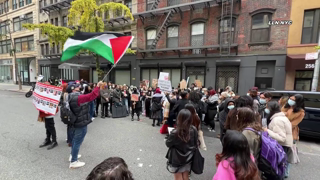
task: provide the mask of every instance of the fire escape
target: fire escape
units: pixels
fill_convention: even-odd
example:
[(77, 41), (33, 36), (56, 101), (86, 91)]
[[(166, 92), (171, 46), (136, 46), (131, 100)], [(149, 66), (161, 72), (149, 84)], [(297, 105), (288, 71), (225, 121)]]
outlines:
[(223, 56), (229, 56), (231, 52), (231, 43), (232, 43), (234, 38), (234, 34), (232, 34), (233, 9), (233, 6), (234, 0), (222, 0), (221, 3), (221, 21), (226, 20), (227, 22), (225, 27), (223, 23), (223, 32), (225, 33), (220, 33), (220, 55)]
[[(175, 2), (178, 0), (173, 0), (174, 3), (170, 4), (168, 1), (168, 7), (158, 8), (160, 0), (156, 0), (151, 4), (147, 5), (147, 10), (139, 13), (133, 14), (134, 18), (139, 18), (144, 25), (147, 18), (151, 18), (158, 17), (158, 21), (156, 25), (157, 29), (155, 37), (149, 49), (138, 50), (144, 58), (147, 53), (161, 52), (170, 51), (178, 52), (180, 58), (180, 51), (188, 50), (189, 51), (196, 49), (204, 50), (206, 56), (209, 49), (216, 49), (221, 52), (219, 54), (222, 56), (227, 56), (231, 54), (231, 49), (235, 49), (237, 54), (238, 45), (233, 42), (234, 34), (232, 30), (232, 20), (233, 15), (234, 3), (239, 3), (239, 10), (241, 6), (241, 0), (190, 0), (190, 2), (185, 3), (181, 3)], [(210, 11), (212, 6), (221, 6), (221, 20), (231, 17), (229, 21), (228, 19), (227, 27), (223, 27), (228, 30), (228, 32), (220, 33), (219, 39), (219, 43), (215, 45), (209, 45), (197, 46), (183, 47), (171, 48), (157, 49), (156, 47), (158, 42), (166, 30), (171, 20), (176, 14), (180, 15), (180, 19), (183, 20), (183, 12), (187, 11), (191, 11), (192, 14), (195, 9), (208, 9), (207, 13), (207, 18), (210, 18)]]

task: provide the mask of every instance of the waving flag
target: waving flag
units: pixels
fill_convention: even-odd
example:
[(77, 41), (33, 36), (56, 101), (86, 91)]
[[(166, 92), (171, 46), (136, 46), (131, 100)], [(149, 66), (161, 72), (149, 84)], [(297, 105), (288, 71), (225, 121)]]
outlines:
[(77, 54), (80, 50), (85, 49), (89, 50), (103, 57), (109, 61), (113, 64), (117, 64), (117, 63), (122, 57), (132, 42), (134, 36), (128, 36), (118, 33), (89, 33), (77, 31), (73, 37), (68, 38), (64, 45), (63, 53), (62, 54), (61, 61), (65, 61), (70, 59)]

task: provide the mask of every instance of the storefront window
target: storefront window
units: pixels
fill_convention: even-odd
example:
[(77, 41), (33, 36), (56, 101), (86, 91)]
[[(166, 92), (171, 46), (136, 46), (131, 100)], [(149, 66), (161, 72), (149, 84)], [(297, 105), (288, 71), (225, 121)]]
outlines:
[(12, 60), (0, 60), (0, 83), (11, 83), (12, 81), (13, 68), (12, 64)]
[(311, 89), (312, 80), (313, 76), (313, 71), (296, 71), (295, 78), (295, 83), (294, 90), (301, 91), (310, 91)]
[(125, 85), (130, 85), (130, 70), (116, 70), (115, 73), (115, 83), (120, 85), (127, 84)]
[(140, 80), (149, 80), (149, 86), (152, 86), (152, 80), (154, 79), (158, 79), (158, 74), (159, 76), (158, 69), (142, 69), (142, 79)]

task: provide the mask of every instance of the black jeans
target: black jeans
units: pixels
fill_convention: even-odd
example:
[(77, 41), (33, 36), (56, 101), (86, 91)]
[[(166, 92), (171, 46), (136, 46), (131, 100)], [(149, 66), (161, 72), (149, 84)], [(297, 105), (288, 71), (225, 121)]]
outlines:
[(54, 118), (45, 118), (45, 126), (46, 130), (47, 140), (51, 140), (52, 137), (52, 142), (56, 142), (56, 132), (55, 127)]
[(98, 116), (99, 105), (101, 101), (101, 98), (97, 98), (96, 101), (96, 113)]
[(174, 127), (174, 119), (176, 118), (175, 115), (176, 114), (169, 114), (169, 118), (167, 119), (167, 123), (169, 127)]
[(131, 114), (133, 120), (134, 114), (135, 113), (136, 113), (138, 118), (139, 119), (140, 119), (139, 116), (140, 116), (140, 112), (135, 110), (136, 109), (132, 109)]
[(104, 103), (101, 103), (101, 116), (104, 117), (108, 117), (108, 102)]

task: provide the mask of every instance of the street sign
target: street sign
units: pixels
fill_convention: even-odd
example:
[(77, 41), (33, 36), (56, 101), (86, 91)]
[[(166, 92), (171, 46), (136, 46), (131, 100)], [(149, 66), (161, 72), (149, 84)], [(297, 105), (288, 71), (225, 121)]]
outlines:
[(305, 57), (305, 60), (313, 60), (318, 59), (318, 52), (313, 52), (315, 53), (307, 53)]

